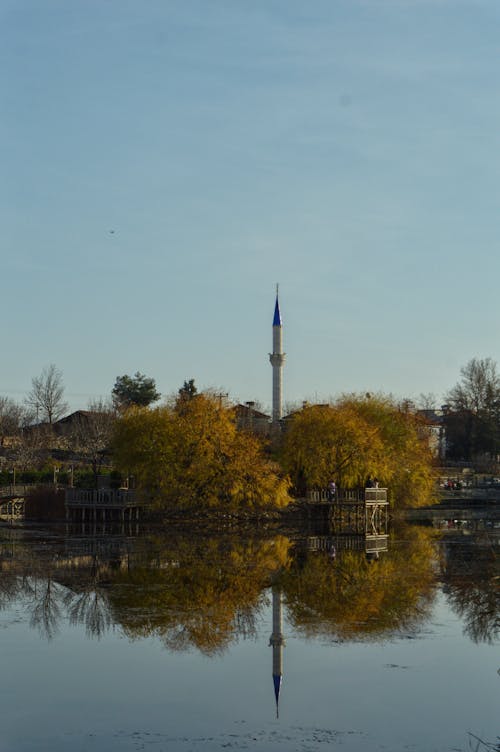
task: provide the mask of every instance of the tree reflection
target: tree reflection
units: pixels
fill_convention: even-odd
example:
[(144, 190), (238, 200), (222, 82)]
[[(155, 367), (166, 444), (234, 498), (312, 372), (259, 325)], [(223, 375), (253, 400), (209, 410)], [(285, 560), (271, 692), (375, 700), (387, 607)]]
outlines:
[(483, 531), (475, 535), (464, 535), (459, 531), (445, 534), (442, 572), (445, 593), (451, 606), (464, 622), (464, 632), (474, 643), (484, 642), (493, 643), (500, 634), (500, 596), (499, 592), (500, 570), (500, 561), (495, 549), (496, 542), (493, 532)]
[(239, 540), (235, 538), (177, 539), (161, 546), (161, 555), (148, 555), (146, 561), (136, 562), (128, 572), (119, 573), (110, 596), (115, 618), (131, 638), (155, 634), (168, 649), (183, 650), (193, 646), (207, 655), (222, 651), (236, 638), (253, 636), (256, 632), (256, 619), (265, 601), (264, 591), (272, 574), (288, 563), (289, 540), (283, 536), (268, 540)]
[[(324, 551), (308, 551), (307, 539), (297, 533), (294, 544), (284, 535), (241, 538), (234, 534), (146, 535), (133, 540), (122, 538), (54, 538), (44, 541), (19, 538), (13, 548), (4, 547), (0, 537), (0, 610), (15, 601), (25, 607), (31, 622), (47, 640), (55, 636), (63, 619), (84, 627), (87, 636), (99, 639), (116, 625), (132, 640), (154, 635), (170, 650), (186, 650), (193, 647), (209, 656), (225, 650), (234, 640), (255, 637), (270, 584), (280, 587), (292, 627), (308, 635), (324, 635), (339, 640), (380, 638), (396, 631), (413, 630), (427, 617), (441, 575), (450, 604), (465, 622), (465, 631), (473, 641), (493, 641), (499, 634), (498, 561), (490, 533), (475, 537), (446, 532), (442, 548), (436, 546), (433, 528), (414, 527), (392, 533), (388, 551), (369, 556), (364, 551), (344, 550), (341, 544)], [(438, 561), (437, 551), (443, 551), (442, 561)]]
[(57, 634), (62, 613), (62, 602), (64, 589), (49, 576), (45, 579), (35, 580), (30, 588), (32, 595), (30, 625), (37, 628), (42, 636), (50, 640)]
[(434, 558), (430, 532), (424, 529), (414, 529), (403, 545), (394, 543), (378, 558), (368, 558), (364, 552), (348, 550), (338, 552), (334, 559), (329, 552), (304, 552), (294, 559), (294, 564), (281, 580), (290, 618), (295, 628), (309, 635), (327, 635), (338, 640), (376, 638), (395, 630), (414, 629), (428, 614), (435, 590)]
[(30, 616), (30, 626), (37, 628), (43, 637), (50, 640), (57, 634), (62, 611), (61, 601), (63, 589), (54, 578), (50, 562), (51, 553), (47, 558), (47, 550), (43, 549), (34, 556), (18, 531), (9, 531), (6, 535), (4, 531), (0, 540), (0, 608), (5, 608), (14, 600), (21, 600), (25, 605)]
[(0, 607), (18, 598), (29, 612), (31, 625), (38, 628), (43, 636), (50, 640), (57, 632), (61, 619), (67, 618), (71, 624), (84, 626), (88, 636), (100, 639), (112, 625), (119, 625), (131, 639), (155, 635), (170, 649), (184, 650), (193, 646), (210, 655), (223, 650), (235, 639), (256, 636), (256, 619), (265, 601), (264, 592), (273, 574), (287, 563), (289, 540), (284, 537), (242, 540), (234, 536), (177, 536), (169, 539), (159, 535), (137, 539), (132, 551), (124, 541), (122, 546), (113, 539), (67, 540), (67, 550), (57, 551), (50, 547), (32, 550), (18, 546), (15, 562), (11, 561), (1, 581)]
[(17, 599), (25, 608), (30, 618), (30, 625), (38, 630), (43, 638), (50, 640), (59, 632), (61, 620), (69, 617), (70, 623), (85, 625), (89, 636), (100, 637), (112, 623), (106, 596), (99, 586), (102, 571), (107, 571), (107, 565), (100, 563), (98, 557), (65, 557), (60, 538), (55, 546), (53, 541), (42, 541), (36, 546), (28, 539), (18, 538), (8, 557), (2, 557), (2, 546), (0, 542), (0, 609)]
[(102, 580), (108, 573), (108, 568), (95, 553), (91, 558), (90, 568), (84, 581), (79, 583), (77, 592), (67, 591), (65, 598), (65, 603), (71, 625), (84, 625), (87, 635), (99, 639), (109, 630), (113, 623), (106, 587), (107, 583)]

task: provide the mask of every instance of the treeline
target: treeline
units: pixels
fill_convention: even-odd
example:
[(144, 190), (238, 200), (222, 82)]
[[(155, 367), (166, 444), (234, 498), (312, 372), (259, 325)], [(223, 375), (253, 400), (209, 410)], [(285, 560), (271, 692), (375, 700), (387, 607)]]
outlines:
[(226, 513), (285, 507), (293, 496), (301, 496), (313, 487), (326, 488), (333, 479), (342, 488), (364, 487), (368, 477), (377, 478), (379, 485), (391, 488), (391, 501), (403, 505), (427, 503), (433, 487), (432, 462), (427, 438), (418, 417), (402, 409), (388, 398), (347, 396), (329, 405), (304, 406), (286, 420), (283, 429), (264, 441), (248, 431), (237, 429), (233, 411), (211, 394), (180, 395), (172, 403), (154, 409), (136, 408), (127, 411), (116, 420), (112, 449), (114, 461), (119, 470), (134, 477), (138, 490), (158, 507), (169, 511), (184, 509), (223, 509)]
[(101, 638), (116, 625), (131, 640), (154, 636), (171, 650), (196, 649), (209, 656), (226, 649), (242, 636), (253, 637), (262, 618), (270, 583), (286, 602), (290, 632), (336, 641), (394, 638), (394, 629), (409, 634), (428, 619), (436, 594), (443, 594), (454, 612), (464, 621), (466, 635), (475, 642), (494, 643), (500, 635), (498, 587), (498, 560), (482, 538), (457, 532), (461, 545), (446, 535), (444, 555), (436, 556), (434, 529), (418, 525), (409, 531), (398, 526), (391, 533), (388, 549), (375, 563), (365, 553), (338, 546), (332, 559), (332, 550), (310, 551), (305, 542), (283, 536), (244, 536), (175, 530), (166, 536), (158, 532), (118, 543), (112, 540), (102, 541), (94, 555), (82, 557), (79, 546), (73, 551), (23, 540), (22, 530), (16, 538), (16, 556), (5, 561), (0, 580), (0, 609), (9, 609), (15, 601), (30, 613), (30, 623), (49, 639), (68, 617), (72, 625), (82, 624), (89, 638)]
[[(326, 488), (333, 480), (339, 488), (363, 487), (369, 478), (390, 489), (390, 501), (398, 506), (427, 503), (434, 486), (428, 428), (408, 401), (400, 402), (383, 395), (345, 395), (324, 405), (304, 405), (284, 418), (279, 429), (273, 427), (268, 436), (256, 435), (238, 425), (235, 410), (218, 395), (198, 392), (193, 380), (186, 381), (176, 394), (157, 407), (153, 406), (160, 399), (154, 380), (142, 374), (118, 376), (109, 399), (89, 404), (89, 409), (61, 419), (61, 411), (67, 409), (61, 373), (52, 364), (35, 379), (23, 407), (6, 398), (0, 398), (0, 482), (13, 482), (37, 471), (54, 480), (95, 485), (106, 464), (133, 481), (139, 493), (163, 510), (218, 510), (228, 514), (261, 511), (286, 506), (293, 497), (305, 495), (310, 488)], [(473, 359), (461, 370), (461, 380), (449, 391), (442, 413), (448, 458), (469, 460), (481, 453), (496, 461), (500, 441), (500, 381), (494, 361)]]
[[(21, 404), (7, 397), (0, 397), (0, 484), (25, 483), (57, 483), (95, 488), (98, 475), (109, 470), (111, 459), (109, 451), (116, 418), (132, 406), (147, 406), (160, 399), (154, 380), (138, 372), (131, 376), (125, 375), (117, 377), (109, 398), (92, 399), (85, 410), (79, 410), (66, 417), (68, 406), (64, 398), (64, 387), (61, 372), (52, 364), (32, 379), (32, 388)], [(113, 485), (118, 482), (116, 478), (112, 478)]]
[(251, 433), (237, 429), (232, 411), (219, 399), (209, 394), (192, 394), (188, 396), (181, 391), (177, 399), (166, 405), (151, 409), (136, 407), (130, 409), (120, 416), (116, 422), (112, 446), (114, 462), (123, 473), (134, 476), (136, 487), (158, 507), (172, 511), (186, 509), (215, 509), (220, 507), (227, 513), (285, 506), (289, 500), (289, 482), (276, 462), (266, 455), (263, 443)]

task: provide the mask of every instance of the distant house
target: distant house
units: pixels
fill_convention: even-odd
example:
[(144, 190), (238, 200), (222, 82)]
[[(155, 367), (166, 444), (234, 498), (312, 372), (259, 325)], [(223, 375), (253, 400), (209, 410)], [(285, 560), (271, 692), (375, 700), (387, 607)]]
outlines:
[(255, 408), (255, 402), (247, 402), (244, 404), (238, 404), (233, 407), (237, 428), (241, 430), (246, 430), (261, 436), (265, 436), (269, 434), (271, 426), (271, 416), (264, 413)]
[(444, 413), (442, 409), (421, 409), (416, 411), (416, 414), (420, 419), (423, 430), (428, 439), (430, 449), (435, 458), (444, 459), (446, 455), (446, 439), (445, 430)]
[(88, 424), (95, 413), (84, 410), (78, 410), (54, 422), (52, 426), (54, 433), (58, 436), (66, 436), (70, 435), (79, 428)]

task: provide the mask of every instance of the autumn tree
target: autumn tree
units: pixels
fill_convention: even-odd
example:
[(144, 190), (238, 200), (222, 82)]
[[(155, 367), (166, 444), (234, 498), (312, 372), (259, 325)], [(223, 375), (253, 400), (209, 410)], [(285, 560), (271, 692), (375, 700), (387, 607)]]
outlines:
[(377, 427), (370, 424), (348, 405), (341, 406), (327, 405), (306, 405), (303, 409), (295, 413), (291, 419), (285, 435), (282, 459), (285, 469), (289, 472), (296, 489), (299, 493), (310, 487), (327, 487), (329, 480), (334, 479), (338, 486), (344, 487), (363, 486), (367, 475), (382, 476), (385, 465), (383, 446)]
[(159, 399), (161, 395), (156, 388), (155, 380), (137, 371), (133, 376), (125, 375), (117, 377), (112, 392), (112, 396), (113, 402), (116, 408), (122, 410), (133, 406), (146, 407), (155, 402)]
[(62, 377), (62, 372), (53, 364), (48, 365), (50, 366), (45, 367), (40, 375), (32, 378), (32, 388), (26, 399), (26, 403), (35, 413), (37, 422), (45, 422), (51, 425), (63, 415), (67, 411), (68, 406), (64, 399), (64, 387)]
[(113, 441), (115, 464), (124, 472), (134, 475), (138, 487), (162, 508), (174, 509), (193, 508), (232, 511), (253, 511), (266, 507), (279, 507), (288, 503), (288, 483), (275, 464), (264, 457), (261, 445), (255, 437), (237, 431), (231, 412), (218, 399), (206, 394), (199, 394), (196, 399), (186, 401), (179, 397), (174, 403), (152, 410), (136, 409), (127, 412), (117, 420)]
[(339, 398), (338, 407), (348, 406), (372, 427), (376, 429), (383, 446), (384, 463), (375, 473), (381, 484), (388, 487), (390, 491), (390, 498), (402, 506), (416, 506), (428, 503), (435, 488), (435, 481), (433, 471), (433, 462), (427, 434), (423, 429), (421, 418), (412, 411), (406, 409), (391, 398), (383, 395), (364, 396), (350, 395)]
[(326, 487), (330, 479), (334, 479), (339, 487), (363, 487), (368, 476), (376, 477), (382, 486), (389, 486), (392, 499), (403, 505), (427, 502), (433, 485), (431, 457), (428, 445), (420, 429), (419, 421), (412, 413), (402, 410), (389, 398), (382, 397), (349, 395), (329, 405), (306, 406), (292, 417), (285, 435), (282, 458), (285, 469), (289, 472), (297, 492), (302, 493), (309, 487)]

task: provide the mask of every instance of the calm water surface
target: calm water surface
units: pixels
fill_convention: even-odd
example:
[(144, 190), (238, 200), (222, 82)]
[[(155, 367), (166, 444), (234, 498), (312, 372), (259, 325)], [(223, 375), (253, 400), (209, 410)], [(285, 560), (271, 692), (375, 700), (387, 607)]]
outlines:
[(0, 752), (32, 750), (122, 751), (151, 750), (267, 750), (424, 751), (497, 749), (500, 741), (499, 560), (500, 528), (483, 520), (479, 525), (439, 524), (437, 528), (415, 526), (391, 531), (388, 541), (367, 541), (358, 537), (298, 534), (255, 536), (172, 534), (102, 534), (4, 527), (0, 529), (0, 626), (2, 657)]

